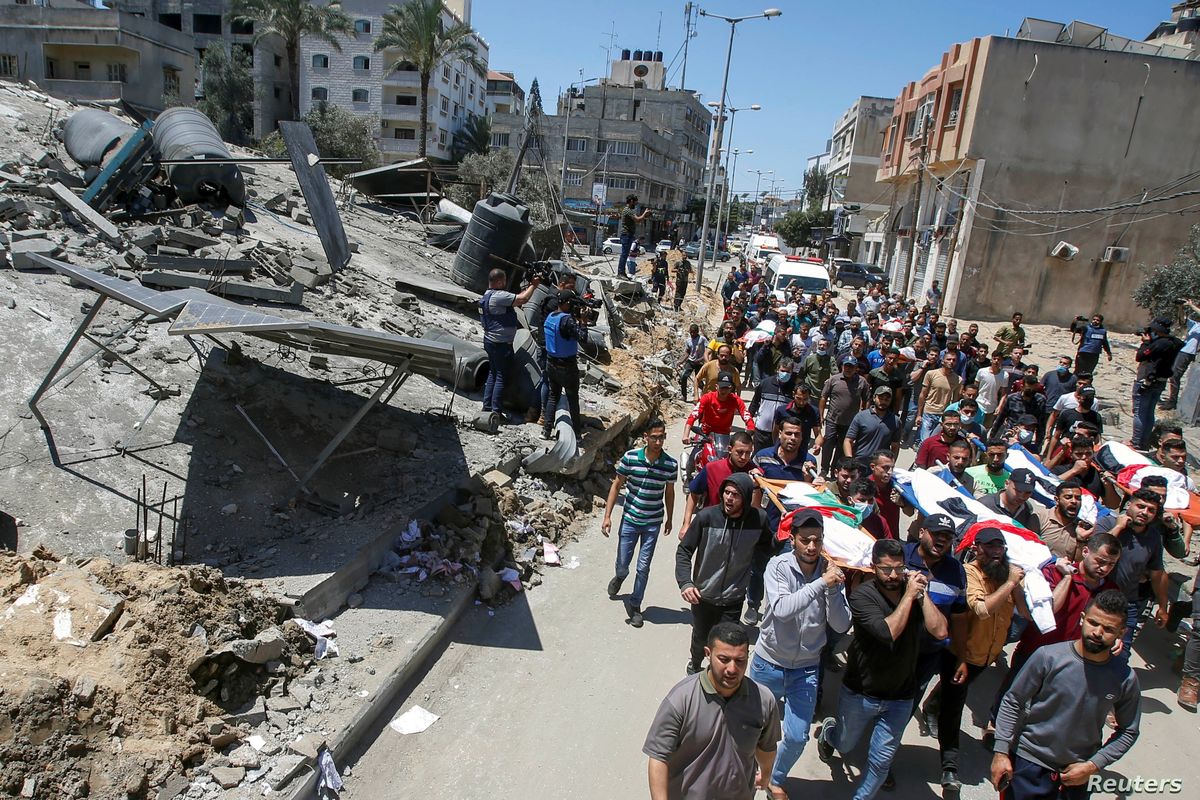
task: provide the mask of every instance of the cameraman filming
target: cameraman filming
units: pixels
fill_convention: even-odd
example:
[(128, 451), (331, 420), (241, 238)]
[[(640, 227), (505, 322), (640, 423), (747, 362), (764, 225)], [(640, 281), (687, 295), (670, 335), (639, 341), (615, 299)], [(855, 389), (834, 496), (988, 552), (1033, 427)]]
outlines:
[(544, 409), (543, 438), (550, 439), (556, 410), (561, 396), (566, 393), (573, 428), (577, 438), (581, 430), (579, 395), (579, 372), (577, 358), (580, 343), (586, 339), (587, 327), (576, 318), (576, 314), (584, 309), (581, 299), (573, 290), (565, 290), (558, 293), (558, 309), (546, 317), (543, 332), (547, 357), (546, 377), (549, 382), (549, 393)]
[(484, 389), (482, 411), (502, 413), (502, 399), (505, 381), (514, 361), (514, 341), (518, 325), (515, 309), (529, 301), (540, 282), (540, 277), (534, 277), (530, 285), (517, 294), (504, 290), (508, 277), (504, 270), (497, 268), (491, 270), (488, 275), (489, 287), (480, 300), (481, 316), (483, 331), (483, 346), (488, 358), (489, 369)]
[(528, 418), (530, 422), (538, 422), (543, 412), (549, 393), (549, 386), (547, 356), (544, 337), (544, 324), (547, 317), (558, 309), (558, 294), (563, 291), (574, 290), (577, 284), (576, 276), (571, 271), (556, 271), (552, 273), (554, 284), (548, 286), (544, 297), (527, 313), (528, 327), (531, 335), (538, 346), (536, 362), (542, 378), (538, 388), (538, 401), (535, 409), (530, 409)]

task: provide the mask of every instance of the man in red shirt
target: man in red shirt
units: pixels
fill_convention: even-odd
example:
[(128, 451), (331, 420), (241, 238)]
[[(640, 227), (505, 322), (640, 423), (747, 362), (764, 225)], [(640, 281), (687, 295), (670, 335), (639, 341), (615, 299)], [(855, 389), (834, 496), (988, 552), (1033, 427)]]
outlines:
[(930, 436), (922, 441), (918, 449), (914, 466), (920, 468), (931, 468), (938, 463), (947, 464), (949, 445), (960, 437), (961, 427), (961, 417), (957, 411), (945, 411), (942, 416), (940, 433)]
[[(1021, 668), (1037, 649), (1047, 645), (1081, 638), (1081, 619), (1083, 610), (1094, 596), (1106, 590), (1120, 588), (1110, 576), (1119, 561), (1122, 547), (1116, 536), (1106, 533), (1094, 533), (1088, 539), (1079, 562), (1073, 565), (1066, 559), (1060, 558), (1043, 568), (1042, 572), (1052, 590), (1052, 606), (1056, 625), (1053, 631), (1044, 634), (1033, 624), (1027, 626), (1013, 654), (1009, 670), (996, 696), (985, 737), (992, 733), (995, 719), (1001, 700), (1010, 687)], [(1116, 647), (1122, 646), (1119, 638)]]
[[(679, 538), (682, 539), (690, 524), (692, 516), (702, 509), (721, 502), (721, 486), (732, 473), (745, 472), (755, 476), (762, 475), (762, 471), (753, 462), (754, 451), (750, 434), (743, 431), (737, 431), (730, 436), (730, 449), (727, 457), (709, 462), (698, 471), (686, 488), (687, 500), (682, 522), (679, 531)], [(753, 494), (753, 508), (761, 507), (761, 489), (756, 489)]]
[(870, 471), (869, 478), (873, 483), (876, 489), (876, 501), (879, 513), (887, 523), (895, 538), (899, 530), (900, 518), (900, 506), (892, 499), (893, 485), (892, 478), (895, 460), (891, 452), (887, 450), (882, 450), (871, 456), (869, 463)]
[(698, 422), (706, 433), (729, 434), (732, 428), (735, 413), (741, 417), (746, 426), (747, 431), (751, 432), (755, 430), (754, 422), (743, 400), (734, 391), (732, 376), (722, 371), (717, 380), (717, 389), (701, 396), (685, 423), (684, 444), (690, 444), (693, 424)]

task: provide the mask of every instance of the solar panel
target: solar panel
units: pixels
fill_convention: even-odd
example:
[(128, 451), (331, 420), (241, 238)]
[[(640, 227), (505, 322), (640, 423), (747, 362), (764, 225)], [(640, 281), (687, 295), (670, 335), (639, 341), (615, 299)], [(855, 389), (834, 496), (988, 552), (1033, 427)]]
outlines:
[(306, 323), (262, 313), (254, 309), (213, 301), (209, 295), (202, 299), (192, 299), (180, 310), (168, 333), (178, 335), (235, 332), (252, 333), (256, 330), (279, 328), (302, 328)]
[(175, 292), (160, 292), (137, 283), (106, 275), (90, 269), (76, 266), (37, 254), (31, 254), (30, 258), (53, 270), (89, 287), (102, 294), (158, 318), (170, 316), (187, 302), (187, 298)]

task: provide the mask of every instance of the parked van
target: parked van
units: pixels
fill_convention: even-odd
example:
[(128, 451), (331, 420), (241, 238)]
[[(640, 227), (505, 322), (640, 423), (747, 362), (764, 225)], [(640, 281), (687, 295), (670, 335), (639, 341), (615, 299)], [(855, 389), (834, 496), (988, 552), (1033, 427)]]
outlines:
[(809, 258), (777, 254), (770, 259), (766, 269), (765, 278), (769, 288), (781, 301), (785, 301), (793, 289), (798, 287), (805, 294), (818, 294), (831, 288), (827, 268), (820, 259)]
[(779, 240), (774, 234), (755, 234), (750, 237), (749, 243), (746, 249), (746, 254), (748, 266), (756, 265), (765, 270), (771, 259), (776, 255), (782, 255)]

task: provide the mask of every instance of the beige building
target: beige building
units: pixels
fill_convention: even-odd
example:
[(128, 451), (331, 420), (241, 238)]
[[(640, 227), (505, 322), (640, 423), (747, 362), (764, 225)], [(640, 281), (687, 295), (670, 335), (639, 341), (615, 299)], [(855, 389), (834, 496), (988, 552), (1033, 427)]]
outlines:
[(51, 96), (78, 101), (122, 100), (146, 114), (157, 113), (171, 97), (190, 100), (196, 72), (190, 37), (155, 22), (129, 13), (80, 6), (46, 7), (27, 5), (1, 5), (0, 10), (0, 78), (30, 80)]
[(848, 240), (837, 247), (837, 254), (856, 260), (864, 260), (870, 257), (872, 247), (882, 247), (882, 242), (873, 242), (865, 248), (863, 236), (869, 219), (888, 209), (891, 186), (877, 183), (882, 139), (892, 119), (894, 98), (859, 97), (841, 116), (833, 128), (826, 171), (829, 181), (829, 192), (825, 207), (835, 211), (835, 232)]
[[(354, 20), (355, 32), (352, 36), (339, 36), (340, 52), (315, 36), (302, 39), (300, 57), (300, 106), (302, 115), (319, 102), (328, 102), (374, 120), (377, 127), (377, 142), (384, 164), (415, 159), (419, 148), (420, 106), (420, 76), (408, 63), (397, 66), (398, 54), (394, 51), (374, 52), (374, 39), (382, 30), (383, 16), (398, 0), (344, 0), (341, 7)], [(427, 154), (430, 158), (448, 160), (451, 156), (454, 135), (472, 115), (486, 115), (487, 77), (460, 61), (443, 63), (432, 76), (428, 91)], [(448, 3), (443, 15), (446, 26), (460, 20), (470, 25), (470, 1)], [(477, 35), (474, 41), (480, 60), (487, 66), (489, 45)]]
[(1180, 47), (1190, 50), (1194, 54), (1200, 51), (1200, 0), (1188, 0), (1173, 5), (1170, 19), (1159, 24), (1145, 40), (1147, 44)]
[(510, 114), (523, 115), (525, 111), (525, 105), (526, 97), (525, 92), (517, 82), (514, 73), (489, 70), (486, 82), (486, 112), (489, 116), (495, 114)]
[(1065, 24), (1026, 19), (1015, 37), (988, 36), (953, 46), (929, 72), (900, 91), (882, 151), (878, 180), (893, 184), (897, 195), (887, 219), (886, 240), (879, 263), (889, 266), (893, 289), (921, 297), (934, 279), (944, 287), (946, 312), (974, 318), (1003, 319), (1020, 309), (1030, 322), (1068, 324), (1076, 314), (1103, 313), (1110, 327), (1127, 330), (1146, 322), (1146, 313), (1131, 300), (1148, 267), (1169, 263), (1196, 218), (1173, 213), (1196, 205), (1195, 198), (1161, 199), (1177, 192), (1200, 189), (1200, 153), (1194, 132), (1200, 128), (1200, 103), (1195, 102), (1200, 63), (1181, 58), (1182, 48), (1134, 41), (1081, 22)]

